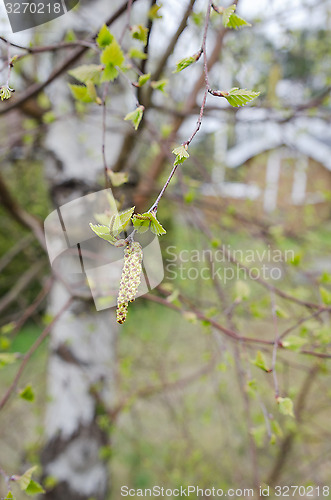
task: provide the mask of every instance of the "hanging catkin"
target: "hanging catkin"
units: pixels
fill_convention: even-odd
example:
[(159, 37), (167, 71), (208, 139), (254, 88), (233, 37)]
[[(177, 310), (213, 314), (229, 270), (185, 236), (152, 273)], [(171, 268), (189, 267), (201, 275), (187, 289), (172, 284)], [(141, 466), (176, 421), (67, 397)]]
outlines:
[(142, 269), (142, 264), (143, 254), (141, 245), (137, 242), (131, 242), (126, 248), (124, 252), (124, 264), (121, 279), (117, 303), (117, 323), (124, 324), (127, 315), (128, 303), (134, 300), (139, 286)]

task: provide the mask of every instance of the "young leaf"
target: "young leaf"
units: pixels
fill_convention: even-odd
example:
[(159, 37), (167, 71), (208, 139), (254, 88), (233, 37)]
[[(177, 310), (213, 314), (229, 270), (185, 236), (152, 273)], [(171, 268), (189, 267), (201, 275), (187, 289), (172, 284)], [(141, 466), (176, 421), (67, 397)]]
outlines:
[(96, 41), (98, 45), (100, 48), (104, 48), (110, 44), (113, 41), (114, 37), (110, 32), (107, 26), (104, 24), (100, 30), (96, 39)]
[(197, 322), (197, 316), (194, 312), (188, 311), (183, 311), (183, 313), (182, 314), (185, 320), (193, 324), (196, 324)]
[(134, 111), (129, 113), (125, 116), (124, 120), (128, 121), (128, 120), (132, 122), (134, 126), (135, 130), (137, 130), (142, 119), (145, 107), (141, 105), (142, 106), (138, 106)]
[(161, 9), (162, 5), (160, 5), (154, 4), (149, 10), (148, 15), (149, 19), (153, 20), (157, 19), (161, 19), (162, 17), (163, 16), (159, 14), (159, 10)]
[(147, 231), (148, 231), (150, 224), (150, 219), (147, 217), (139, 217), (139, 214), (138, 214), (137, 214), (133, 216), (133, 225), (136, 230), (140, 233), (144, 233)]
[(92, 64), (88, 65), (83, 65), (67, 72), (77, 80), (83, 83), (87, 83), (87, 81), (91, 81), (95, 84), (99, 84), (101, 75), (103, 68), (101, 65)]
[(43, 123), (47, 124), (51, 124), (52, 123), (56, 120), (56, 116), (53, 111), (49, 111), (45, 113), (44, 113), (42, 117), (42, 119)]
[(30, 402), (33, 402), (35, 398), (35, 395), (31, 385), (29, 384), (23, 389), (19, 392), (19, 396), (23, 399)]
[(147, 42), (148, 30), (149, 29), (140, 24), (132, 27), (132, 37), (135, 39), (142, 41), (144, 44), (144, 46)]
[(102, 76), (101, 80), (102, 84), (103, 82), (114, 81), (117, 77), (119, 75), (119, 71), (111, 64), (109, 64), (105, 66)]
[(41, 485), (33, 480), (31, 480), (28, 486), (25, 491), (26, 493), (27, 494), (31, 496), (45, 493), (45, 491)]
[(110, 170), (108, 171), (108, 175), (110, 179), (113, 186), (116, 187), (120, 186), (124, 184), (128, 181), (128, 175), (127, 173), (119, 172), (114, 172)]
[(292, 335), (292, 336), (285, 337), (287, 338), (282, 342), (283, 347), (287, 348), (291, 350), (298, 351), (306, 344), (307, 344), (307, 339), (298, 336)]
[(93, 102), (97, 101), (98, 96), (97, 95), (96, 89), (94, 83), (91, 81), (87, 81), (86, 85), (87, 91), (88, 98), (89, 96)]
[(131, 59), (135, 59), (146, 60), (148, 56), (146, 56), (148, 55), (136, 47), (132, 47), (129, 51), (129, 56)]
[(158, 90), (166, 94), (165, 89), (166, 86), (168, 82), (168, 79), (161, 79), (163, 80), (153, 81), (151, 83), (151, 87), (156, 90)]
[(177, 73), (183, 70), (189, 66), (194, 63), (200, 58), (201, 54), (200, 50), (198, 53), (190, 57), (184, 58), (177, 62), (176, 67), (176, 68), (173, 72), (173, 73)]
[(250, 289), (249, 285), (245, 282), (241, 280), (237, 280), (235, 286), (236, 300), (242, 301), (247, 299), (249, 297), (250, 293)]
[(113, 40), (103, 51), (100, 57), (101, 62), (105, 65), (109, 65), (121, 67), (125, 59), (121, 48), (117, 41), (114, 38)]
[(0, 353), (0, 368), (1, 368), (7, 365), (12, 364), (16, 361), (18, 356), (17, 355), (16, 353)]
[(32, 475), (37, 469), (37, 466), (32, 466), (34, 467), (29, 468), (17, 481), (22, 491), (25, 491), (29, 485), (30, 481), (31, 481)]
[(148, 212), (141, 214), (135, 214), (133, 217), (133, 225), (138, 231), (142, 233), (146, 231), (149, 227), (153, 233), (157, 235), (161, 235), (166, 233), (166, 231), (152, 212)]
[(88, 92), (88, 88), (86, 86), (80, 85), (75, 85), (69, 84), (70, 89), (72, 94), (75, 99), (82, 102), (87, 103), (93, 102), (93, 100), (89, 94)]
[(3, 335), (8, 335), (12, 333), (15, 328), (15, 322), (10, 322), (4, 325), (0, 328), (0, 334)]
[(247, 22), (236, 14), (235, 15), (236, 5), (233, 4), (226, 8), (223, 12), (222, 21), (224, 26), (228, 28), (235, 29), (239, 29), (245, 26), (251, 26), (251, 24)]
[(176, 158), (174, 164), (175, 166), (180, 164), (184, 162), (188, 157), (189, 159), (189, 153), (188, 153), (186, 148), (182, 145), (173, 150), (172, 153), (176, 155)]
[(8, 490), (7, 496), (3, 499), (6, 500), (15, 500), (15, 498), (10, 490), (9, 492)]
[(251, 362), (259, 368), (268, 373), (270, 373), (272, 370), (267, 367), (266, 362), (264, 356), (261, 351), (258, 351), (255, 360)]
[(264, 445), (266, 434), (266, 426), (264, 425), (260, 425), (260, 426), (252, 428), (251, 430), (251, 434), (254, 440), (256, 445), (258, 448), (262, 448)]
[(155, 216), (153, 214), (149, 214), (151, 215), (151, 224), (150, 228), (153, 233), (159, 236), (166, 233), (166, 231)]
[(273, 419), (272, 419), (270, 423), (271, 423), (271, 427), (273, 431), (273, 433), (277, 436), (282, 438), (283, 436), (283, 432), (277, 420)]
[(244, 26), (251, 27), (252, 25), (236, 14), (232, 14), (229, 19), (228, 23), (227, 23), (226, 27), (237, 30), (243, 28)]
[(233, 4), (223, 10), (222, 22), (225, 28), (228, 24), (231, 16), (232, 16), (236, 9), (236, 5), (234, 4)]
[(320, 288), (320, 293), (323, 303), (327, 305), (331, 305), (331, 292), (326, 289), (327, 288), (321, 287)]
[(125, 211), (121, 212), (115, 216), (113, 216), (110, 222), (110, 231), (112, 235), (117, 236), (127, 227), (130, 221), (134, 211), (135, 206)]
[(139, 87), (142, 87), (150, 78), (151, 74), (149, 73), (145, 74), (144, 74), (139, 77), (138, 82)]
[(281, 318), (288, 318), (289, 316), (287, 312), (283, 309), (280, 306), (276, 305), (275, 310), (277, 316)]
[(89, 225), (92, 230), (99, 237), (107, 241), (112, 244), (113, 244), (117, 241), (115, 237), (114, 236), (110, 234), (110, 230), (108, 226), (101, 225), (97, 225), (90, 223)]
[(295, 417), (293, 410), (293, 401), (289, 398), (287, 398), (277, 397), (277, 402), (279, 406), (279, 410), (282, 414), (292, 416), (290, 417)]
[(108, 81), (112, 81), (117, 78), (119, 73), (117, 67), (121, 67), (125, 60), (124, 55), (120, 46), (114, 38), (111, 43), (104, 49), (100, 57), (101, 62), (104, 64), (104, 68), (101, 81), (104, 82)]
[(260, 95), (260, 92), (256, 92), (249, 90), (245, 89), (233, 88), (228, 92), (222, 92), (222, 96), (226, 98), (231, 106), (237, 107), (238, 106), (243, 106), (245, 105), (256, 98)]

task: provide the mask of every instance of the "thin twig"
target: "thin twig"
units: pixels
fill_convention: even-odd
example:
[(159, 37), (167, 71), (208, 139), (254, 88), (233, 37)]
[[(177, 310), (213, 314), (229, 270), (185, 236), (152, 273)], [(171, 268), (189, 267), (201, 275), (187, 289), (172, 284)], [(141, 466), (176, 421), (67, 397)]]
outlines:
[(106, 82), (104, 89), (102, 103), (103, 107), (102, 118), (102, 153), (104, 170), (105, 182), (105, 187), (108, 188), (110, 184), (109, 181), (110, 181), (108, 173), (108, 168), (106, 158), (106, 124), (107, 112), (106, 108), (107, 104), (107, 97), (109, 89), (109, 82)]
[(275, 335), (275, 339), (273, 348), (272, 359), (272, 368), (271, 366), (273, 376), (275, 392), (275, 398), (279, 398), (279, 387), (277, 374), (276, 369), (277, 356), (277, 352), (279, 344), (280, 335), (279, 334), (277, 315), (275, 295), (273, 291), (270, 291), (271, 300), (272, 314), (274, 325)]
[[(205, 89), (204, 95), (196, 127), (189, 139), (183, 143), (183, 146), (187, 148), (199, 130), (200, 129), (209, 89), (208, 64), (207, 56), (206, 51), (206, 43), (209, 24), (212, 0), (208, 0), (207, 11), (205, 21), (201, 48), (200, 53), (204, 54), (203, 55), (204, 61), (204, 67)], [(172, 179), (179, 165), (175, 163), (170, 173), (157, 198), (153, 204), (149, 211), (157, 212), (159, 202), (164, 194)]]
[(211, 9), (212, 5), (212, 0), (209, 0), (207, 10), (204, 28), (202, 43), (201, 47), (201, 51), (203, 55), (204, 78), (205, 80), (205, 88), (203, 100), (201, 106), (199, 115), (195, 130), (193, 132), (190, 137), (187, 141), (182, 144), (187, 147), (191, 142), (200, 129), (204, 112), (205, 107), (208, 94), (210, 90), (208, 70), (208, 63), (206, 50), (206, 46), (207, 36), (210, 18)]

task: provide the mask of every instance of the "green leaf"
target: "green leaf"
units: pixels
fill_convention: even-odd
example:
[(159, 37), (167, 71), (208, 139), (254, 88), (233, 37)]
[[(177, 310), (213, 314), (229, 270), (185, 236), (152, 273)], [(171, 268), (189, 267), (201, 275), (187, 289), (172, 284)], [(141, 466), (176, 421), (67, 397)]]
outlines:
[(196, 324), (197, 322), (197, 316), (194, 312), (188, 311), (183, 311), (182, 314), (185, 320), (193, 324)]
[(87, 103), (93, 102), (93, 100), (89, 94), (88, 91), (87, 87), (82, 85), (75, 85), (69, 84), (70, 89), (73, 96), (76, 100)]
[(234, 29), (240, 29), (244, 27), (244, 26), (251, 27), (252, 25), (242, 18), (236, 14), (232, 14), (234, 15), (230, 16), (229, 23), (228, 21), (227, 27)]
[(234, 4), (233, 4), (223, 10), (222, 22), (225, 28), (228, 24), (231, 16), (232, 16), (236, 9), (236, 5)]
[(188, 158), (189, 158), (189, 153), (188, 153), (186, 148), (182, 145), (173, 150), (172, 153), (176, 155), (176, 159), (174, 163), (174, 165), (178, 165), (182, 163)]
[(196, 198), (196, 191), (195, 191), (192, 189), (185, 193), (184, 198), (185, 203), (189, 204), (193, 202)]
[(145, 107), (141, 105), (142, 106), (139, 106), (133, 111), (129, 113), (125, 116), (124, 120), (129, 121), (130, 121), (133, 123), (135, 130), (137, 130), (142, 119)]
[(87, 81), (91, 81), (95, 84), (99, 84), (101, 75), (103, 68), (101, 65), (92, 64), (88, 65), (83, 65), (67, 72), (77, 80), (83, 83), (87, 83)]
[(117, 241), (115, 237), (114, 236), (110, 234), (110, 230), (108, 226), (101, 225), (97, 225), (90, 223), (89, 225), (92, 230), (99, 237), (107, 241), (112, 244), (116, 242)]
[(64, 40), (65, 42), (69, 42), (76, 41), (77, 39), (75, 32), (73, 30), (69, 30), (68, 32), (67, 30)]
[(104, 82), (113, 81), (118, 77), (119, 73), (119, 71), (111, 64), (109, 64), (105, 66), (102, 76), (101, 80), (102, 84)]
[(110, 179), (113, 186), (116, 187), (120, 186), (128, 182), (128, 175), (127, 173), (119, 172), (114, 172), (110, 170), (108, 171), (108, 175)]
[(15, 498), (10, 490), (9, 492), (8, 490), (7, 496), (3, 499), (6, 500), (15, 500)]
[(142, 41), (146, 46), (148, 33), (148, 28), (144, 27), (144, 26), (140, 24), (132, 27), (132, 38)]
[(331, 305), (331, 292), (325, 288), (323, 287), (321, 287), (319, 288), (321, 297), (324, 304), (329, 305)]
[(281, 318), (285, 318), (285, 319), (289, 317), (288, 313), (283, 309), (280, 306), (276, 305), (275, 310), (277, 316)]
[(251, 398), (255, 398), (256, 397), (257, 389), (257, 383), (255, 379), (251, 379), (250, 381), (249, 379), (245, 388), (247, 393)]
[(15, 328), (15, 322), (10, 322), (4, 325), (0, 328), (0, 334), (3, 335), (8, 335), (12, 333)]
[(260, 351), (258, 351), (255, 360), (251, 362), (253, 364), (264, 371), (268, 373), (270, 373), (272, 370), (267, 367), (265, 359), (263, 353)]
[(299, 266), (300, 263), (302, 258), (302, 254), (297, 254), (299, 253), (295, 254), (293, 258), (290, 260), (290, 264), (294, 266)]
[(129, 56), (131, 59), (135, 59), (146, 60), (148, 57), (146, 53), (135, 47), (131, 47), (129, 51)]
[(114, 37), (110, 32), (107, 26), (104, 24), (100, 30), (96, 39), (96, 41), (98, 45), (100, 48), (104, 48), (110, 44), (113, 41)]
[(124, 55), (120, 46), (117, 41), (114, 39), (113, 40), (103, 51), (100, 57), (101, 62), (106, 66), (109, 65), (121, 67), (125, 60)]
[(148, 212), (141, 214), (135, 214), (133, 217), (133, 224), (135, 228), (139, 232), (144, 233), (150, 227), (152, 232), (157, 235), (161, 235), (166, 233), (166, 231), (152, 212)]
[(250, 293), (250, 289), (249, 285), (245, 282), (241, 280), (237, 280), (235, 286), (235, 292), (236, 296), (235, 299), (240, 301), (245, 300), (249, 297)]
[(152, 213), (151, 215), (151, 225), (150, 227), (152, 232), (157, 235), (161, 235), (166, 233), (166, 231), (155, 216)]
[(87, 90), (87, 94), (91, 99), (91, 100), (95, 102), (97, 99), (98, 98), (95, 86), (93, 82), (91, 81), (87, 81), (86, 86)]
[(29, 384), (23, 389), (19, 392), (19, 396), (23, 399), (27, 401), (32, 402), (35, 400), (35, 395), (33, 390), (31, 384)]
[(297, 336), (294, 335), (286, 337), (286, 340), (282, 341), (282, 346), (291, 350), (298, 351), (305, 345), (307, 344), (307, 339)]
[(151, 83), (151, 87), (156, 90), (158, 90), (164, 93), (165, 95), (165, 88), (168, 82), (168, 79), (163, 79), (156, 81), (152, 81)]
[[(136, 230), (140, 233), (144, 233), (147, 231), (148, 231), (150, 224), (150, 219), (148, 218), (138, 218), (135, 214), (133, 217), (133, 225)], [(138, 216), (140, 215), (138, 214), (137, 214)]]
[(270, 437), (270, 443), (271, 445), (275, 445), (277, 441), (277, 440), (276, 436), (273, 432)]
[(149, 73), (145, 74), (144, 74), (139, 77), (138, 82), (139, 87), (142, 87), (150, 78), (151, 74)]
[(244, 27), (245, 26), (250, 26), (252, 25), (240, 17), (236, 14), (235, 15), (236, 5), (233, 4), (231, 5), (225, 9), (223, 11), (222, 21), (224, 26), (231, 29), (240, 29)]
[(180, 72), (192, 64), (196, 62), (199, 58), (201, 54), (199, 51), (198, 53), (190, 57), (188, 57), (184, 58), (177, 62), (176, 67), (176, 68), (173, 72), (173, 73), (177, 73)]
[(270, 423), (271, 423), (271, 427), (273, 431), (273, 433), (277, 436), (281, 438), (283, 437), (283, 432), (277, 420), (273, 419), (272, 419)]
[(133, 214), (134, 210), (135, 207), (133, 207), (116, 215), (112, 217), (111, 221), (110, 222), (110, 231), (112, 235), (117, 236), (127, 227), (130, 221)]
[(159, 14), (159, 10), (161, 9), (162, 5), (158, 5), (156, 4), (149, 9), (148, 14), (148, 18), (152, 20), (159, 19), (163, 18), (161, 17), (163, 16)]
[(286, 397), (288, 398), (277, 397), (277, 402), (279, 406), (279, 410), (282, 414), (292, 416), (290, 417), (294, 417), (295, 416), (293, 410), (293, 402), (290, 398)]
[(264, 445), (266, 434), (266, 426), (264, 425), (260, 425), (262, 426), (255, 427), (251, 429), (251, 434), (255, 442), (255, 443), (258, 448), (262, 448)]
[(15, 363), (18, 357), (19, 356), (15, 353), (0, 353), (0, 368), (4, 367), (7, 365)]
[(53, 123), (56, 119), (56, 117), (53, 111), (48, 111), (42, 115), (42, 119), (43, 123), (48, 124), (49, 124)]
[(223, 91), (222, 96), (226, 98), (231, 106), (235, 107), (239, 106), (243, 106), (250, 102), (256, 98), (260, 95), (260, 92), (256, 92), (249, 90), (246, 89), (232, 88), (228, 93)]
[(325, 271), (324, 271), (321, 276), (320, 278), (320, 282), (326, 284), (331, 284), (331, 274)]
[(17, 481), (22, 491), (25, 491), (29, 485), (30, 481), (31, 481), (32, 475), (37, 469), (38, 467), (36, 466), (34, 466), (30, 468), (21, 476), (19, 478)]
[(25, 491), (29, 496), (45, 493), (45, 491), (41, 485), (33, 480), (31, 480), (28, 486)]

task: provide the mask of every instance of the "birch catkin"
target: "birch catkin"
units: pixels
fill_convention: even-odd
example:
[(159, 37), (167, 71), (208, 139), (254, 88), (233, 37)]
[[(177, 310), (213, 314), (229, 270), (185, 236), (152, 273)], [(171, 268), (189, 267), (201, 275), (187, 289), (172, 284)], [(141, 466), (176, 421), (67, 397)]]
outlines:
[(142, 269), (142, 264), (143, 254), (141, 245), (137, 242), (131, 242), (126, 248), (124, 254), (124, 264), (121, 279), (117, 303), (117, 323), (124, 324), (127, 315), (128, 303), (134, 300), (139, 286)]

